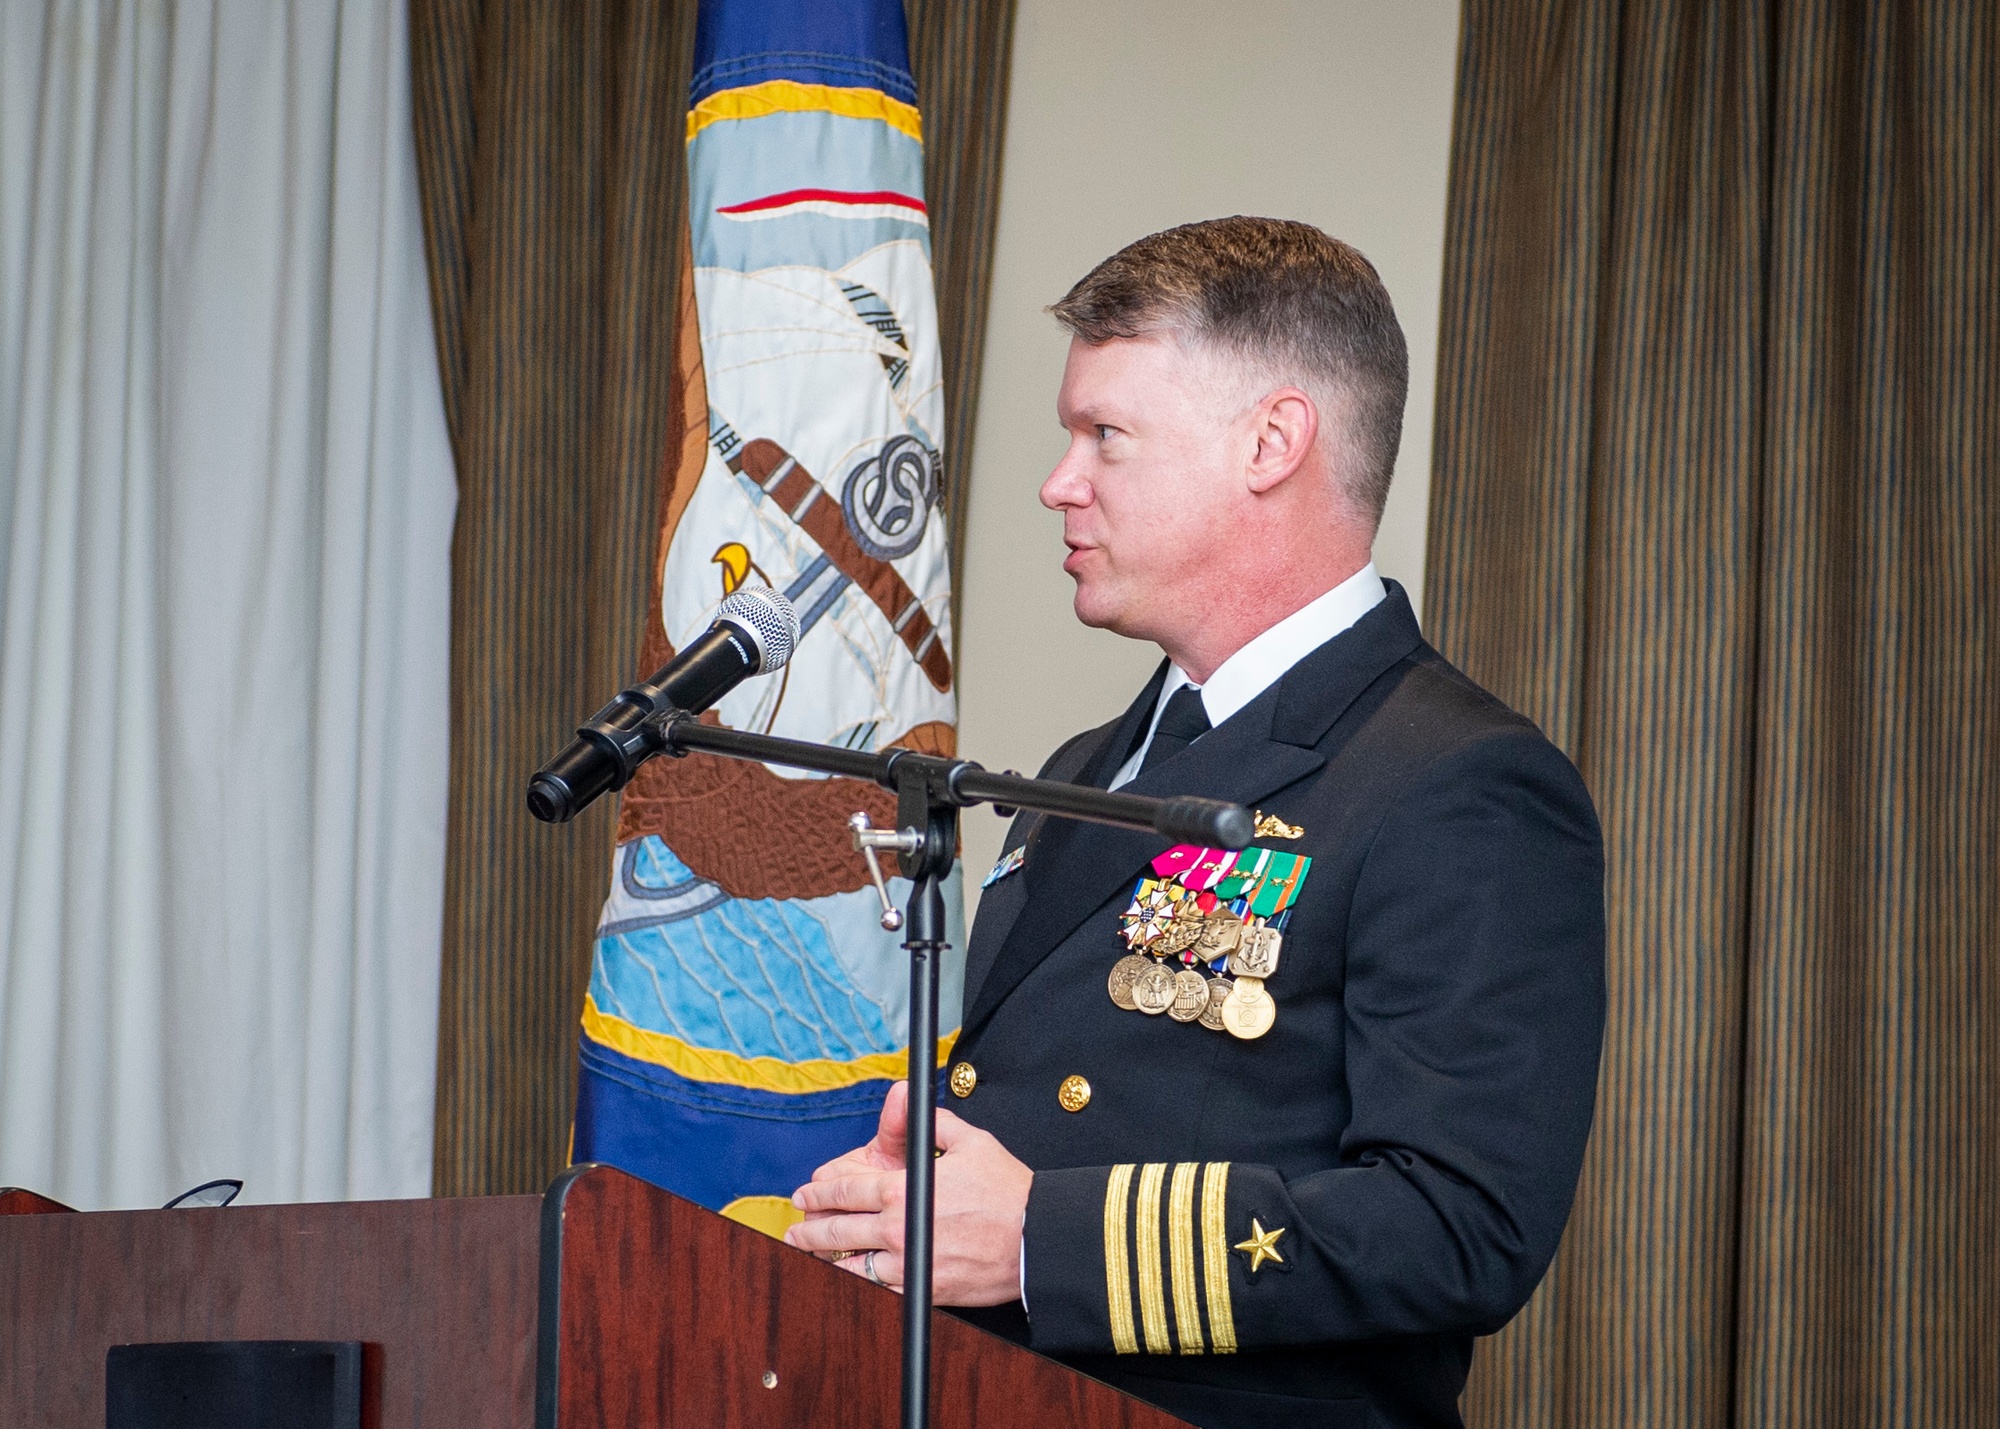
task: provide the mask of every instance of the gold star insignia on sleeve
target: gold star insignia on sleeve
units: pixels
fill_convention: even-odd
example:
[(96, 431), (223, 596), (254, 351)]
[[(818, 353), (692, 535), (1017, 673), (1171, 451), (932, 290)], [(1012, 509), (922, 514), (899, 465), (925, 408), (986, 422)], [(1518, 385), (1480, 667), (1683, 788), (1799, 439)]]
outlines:
[(1251, 1238), (1236, 1244), (1233, 1249), (1247, 1253), (1250, 1257), (1250, 1270), (1253, 1274), (1260, 1269), (1266, 1259), (1283, 1265), (1284, 1259), (1275, 1247), (1278, 1240), (1285, 1232), (1285, 1228), (1278, 1227), (1266, 1232), (1258, 1219), (1253, 1217)]

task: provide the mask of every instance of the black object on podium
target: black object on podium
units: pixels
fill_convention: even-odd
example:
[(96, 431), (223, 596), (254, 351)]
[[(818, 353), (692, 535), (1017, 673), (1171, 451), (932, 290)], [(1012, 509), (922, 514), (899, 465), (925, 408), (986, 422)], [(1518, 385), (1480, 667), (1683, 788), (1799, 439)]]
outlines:
[(106, 1429), (362, 1429), (362, 1344), (358, 1341), (217, 1341), (116, 1345), (106, 1353)]

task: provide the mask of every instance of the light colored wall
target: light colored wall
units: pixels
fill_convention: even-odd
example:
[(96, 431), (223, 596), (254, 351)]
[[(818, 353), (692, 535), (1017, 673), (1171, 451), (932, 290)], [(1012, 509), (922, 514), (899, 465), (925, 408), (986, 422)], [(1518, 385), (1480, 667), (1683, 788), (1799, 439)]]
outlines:
[[(1382, 570), (1421, 597), (1448, 151), (1459, 4), (1442, 0), (1019, 0), (993, 287), (972, 481), (960, 651), (960, 750), (991, 768), (1032, 772), (1066, 736), (1123, 710), (1160, 658), (1156, 648), (1081, 627), (1072, 616), (1059, 517), (1039, 507), (1035, 492), (1065, 445), (1053, 408), (1068, 341), (1043, 310), (1101, 258), (1146, 233), (1200, 218), (1243, 213), (1308, 220), (1361, 248), (1382, 273), (1409, 339), (1412, 384), (1400, 462), (1375, 554)], [(968, 901), (997, 854), (1005, 823), (986, 810), (969, 810), (963, 822)]]

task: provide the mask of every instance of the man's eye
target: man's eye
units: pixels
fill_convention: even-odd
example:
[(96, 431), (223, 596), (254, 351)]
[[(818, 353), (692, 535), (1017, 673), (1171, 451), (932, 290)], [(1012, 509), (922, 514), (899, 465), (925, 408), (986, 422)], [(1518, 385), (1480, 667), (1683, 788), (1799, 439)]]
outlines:
[(1097, 424), (1095, 428), (1097, 439), (1101, 442), (1108, 440), (1114, 429), (1104, 424)]

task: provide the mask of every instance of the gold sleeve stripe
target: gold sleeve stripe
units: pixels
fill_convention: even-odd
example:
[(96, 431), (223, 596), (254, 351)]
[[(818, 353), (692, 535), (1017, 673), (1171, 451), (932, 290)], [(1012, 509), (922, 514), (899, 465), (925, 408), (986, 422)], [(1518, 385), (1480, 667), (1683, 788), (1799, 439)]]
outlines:
[(1134, 1164), (1114, 1165), (1109, 1178), (1104, 1205), (1104, 1253), (1107, 1288), (1107, 1304), (1114, 1349), (1119, 1354), (1137, 1354), (1138, 1347), (1133, 1315), (1128, 1248), (1128, 1216)]
[(1226, 1228), (1226, 1196), (1230, 1163), (1207, 1163), (1202, 1179), (1201, 1236), (1209, 1328), (1215, 1354), (1235, 1353), (1237, 1344), (1229, 1285), (1229, 1246)]
[(1173, 1169), (1169, 1197), (1168, 1249), (1177, 1335), (1181, 1355), (1197, 1355), (1205, 1352), (1195, 1274), (1195, 1254), (1194, 1195), (1198, 1163), (1177, 1163)]
[(1148, 1163), (1140, 1171), (1137, 1196), (1135, 1231), (1136, 1264), (1142, 1325), (1147, 1353), (1163, 1355), (1171, 1352), (1161, 1254), (1161, 1201), (1166, 1169), (1165, 1163)]

